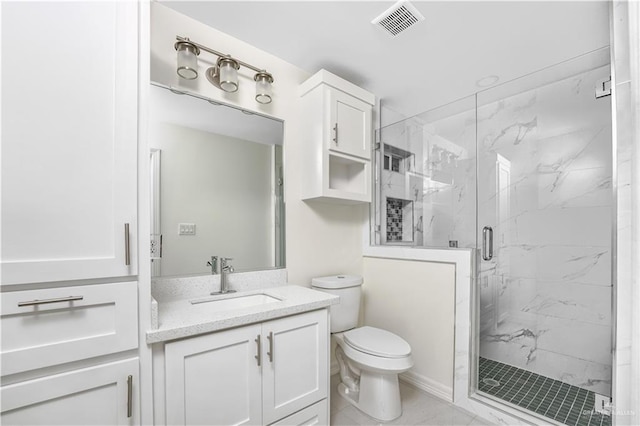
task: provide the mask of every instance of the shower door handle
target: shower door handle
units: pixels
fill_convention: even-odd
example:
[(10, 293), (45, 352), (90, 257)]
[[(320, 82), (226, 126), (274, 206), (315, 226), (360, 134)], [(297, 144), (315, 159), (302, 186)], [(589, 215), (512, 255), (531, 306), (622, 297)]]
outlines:
[[(493, 229), (489, 226), (484, 226), (482, 233), (482, 256), (483, 260), (488, 261), (493, 258)], [(488, 247), (486, 246), (488, 242)]]

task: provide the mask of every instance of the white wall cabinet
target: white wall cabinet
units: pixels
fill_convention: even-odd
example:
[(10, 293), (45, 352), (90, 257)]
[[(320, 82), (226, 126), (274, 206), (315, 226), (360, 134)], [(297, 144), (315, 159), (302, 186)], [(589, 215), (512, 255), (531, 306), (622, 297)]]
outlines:
[(326, 310), (320, 310), (257, 324), (190, 338), (165, 344), (165, 399), (167, 424), (187, 425), (199, 424), (270, 424), (327, 398), (328, 390), (328, 354), (329, 334)]
[(305, 170), (307, 175), (302, 184), (302, 199), (307, 200), (316, 200), (351, 204), (371, 201), (372, 112), (375, 101), (374, 95), (322, 69), (302, 84), (299, 89), (302, 114), (307, 132), (304, 139)]
[(1, 411), (0, 418), (2, 424), (13, 425), (132, 425), (139, 424), (138, 371), (138, 358), (125, 360), (49, 376), (5, 386), (0, 389)]
[[(2, 26), (2, 285), (136, 275), (137, 119), (137, 2), (2, 2)], [(128, 223), (128, 237), (124, 232)]]

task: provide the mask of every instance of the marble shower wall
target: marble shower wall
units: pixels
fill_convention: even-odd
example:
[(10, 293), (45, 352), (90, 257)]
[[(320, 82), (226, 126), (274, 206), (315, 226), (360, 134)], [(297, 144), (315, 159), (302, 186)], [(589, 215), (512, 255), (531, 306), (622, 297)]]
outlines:
[(594, 95), (597, 80), (609, 76), (609, 67), (603, 67), (494, 102), (483, 105), (483, 94), (478, 94), (479, 200), (479, 228), (490, 225), (494, 231), (494, 259), (480, 262), (481, 356), (519, 367), (606, 395), (611, 394), (611, 296), (612, 161), (611, 124), (611, 97), (596, 99)]
[[(387, 153), (395, 148), (412, 154), (407, 160), (408, 166), (398, 172), (381, 169), (379, 178), (380, 194), (379, 203), (376, 203), (376, 217), (380, 217), (380, 242), (391, 244), (406, 244), (411, 246), (441, 248), (449, 247), (449, 241), (457, 241), (458, 247), (475, 248), (475, 236), (475, 99), (471, 97), (459, 101), (455, 104), (434, 110), (383, 128), (380, 134), (381, 145)], [(411, 201), (413, 208), (413, 237), (406, 236), (402, 241), (393, 241), (385, 235), (387, 198)]]

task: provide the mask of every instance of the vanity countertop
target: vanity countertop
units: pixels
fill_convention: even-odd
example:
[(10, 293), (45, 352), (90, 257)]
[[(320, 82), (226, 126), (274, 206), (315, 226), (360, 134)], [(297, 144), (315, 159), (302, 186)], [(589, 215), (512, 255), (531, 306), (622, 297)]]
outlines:
[(157, 307), (157, 316), (153, 315), (158, 327), (146, 332), (146, 342), (150, 344), (202, 334), (283, 317), (330, 306), (338, 303), (340, 297), (295, 285), (285, 285), (271, 288), (240, 292), (222, 296), (213, 296), (197, 298), (201, 300), (235, 298), (247, 296), (264, 294), (281, 300), (259, 305), (225, 310), (217, 309), (210, 303), (191, 303), (194, 298), (154, 302), (154, 311)]

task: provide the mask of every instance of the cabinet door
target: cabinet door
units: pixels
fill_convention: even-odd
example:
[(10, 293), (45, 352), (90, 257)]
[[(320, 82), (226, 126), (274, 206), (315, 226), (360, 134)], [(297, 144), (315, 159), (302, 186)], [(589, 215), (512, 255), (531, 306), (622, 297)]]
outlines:
[(261, 385), (260, 368), (258, 364), (258, 345), (256, 341), (260, 334), (260, 324), (209, 334), (165, 344), (166, 416), (167, 424), (176, 425), (225, 425), (262, 424)]
[(325, 88), (328, 94), (330, 106), (330, 126), (331, 128), (329, 146), (330, 149), (336, 151), (370, 160), (371, 156), (372, 114), (372, 106), (358, 99), (343, 92), (333, 89)]
[[(2, 2), (2, 165), (2, 281), (4, 285), (38, 282), (135, 275), (136, 231), (137, 75), (137, 2)], [(129, 224), (129, 266), (126, 262), (125, 224)]]
[(291, 414), (327, 397), (328, 379), (328, 347), (329, 335), (326, 310), (320, 310), (271, 321), (263, 324), (262, 333), (266, 341), (263, 353), (263, 423), (268, 424)]
[[(139, 424), (138, 358), (137, 358), (64, 373), (0, 387), (1, 413), (0, 418), (2, 424), (13, 425), (132, 425)], [(131, 386), (128, 379), (131, 375)]]

